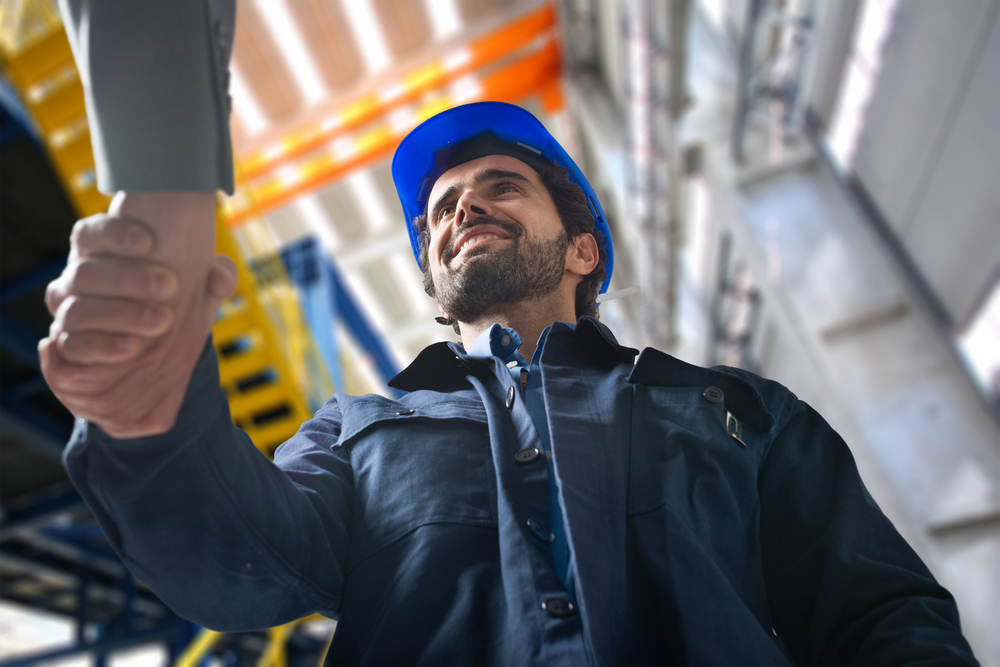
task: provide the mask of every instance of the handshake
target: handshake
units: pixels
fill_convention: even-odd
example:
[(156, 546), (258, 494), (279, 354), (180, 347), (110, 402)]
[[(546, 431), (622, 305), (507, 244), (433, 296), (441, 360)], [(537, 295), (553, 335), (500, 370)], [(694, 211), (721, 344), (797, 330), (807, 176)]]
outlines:
[(164, 433), (174, 425), (194, 367), (202, 351), (221, 302), (235, 290), (237, 268), (229, 258), (214, 254), (215, 194), (207, 192), (160, 192), (152, 193), (118, 193), (107, 212), (78, 221), (73, 229), (68, 263), (61, 276), (48, 285), (45, 302), (54, 319), (47, 337), (38, 342), (42, 373), (55, 395), (73, 414), (94, 423), (111, 436), (124, 439)]

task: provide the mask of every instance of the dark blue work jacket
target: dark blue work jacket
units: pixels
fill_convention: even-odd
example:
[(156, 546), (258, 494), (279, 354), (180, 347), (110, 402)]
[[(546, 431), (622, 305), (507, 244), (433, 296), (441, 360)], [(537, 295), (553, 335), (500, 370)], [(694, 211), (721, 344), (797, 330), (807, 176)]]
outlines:
[(575, 568), (576, 606), (554, 570), (548, 545), (549, 478), (537, 434), (510, 371), (498, 360), (470, 359), (456, 344), (431, 345), (393, 383), (408, 392), (401, 400), (336, 395), (268, 462), (231, 423), (210, 349), (199, 363), (176, 428), (166, 435), (132, 441), (114, 441), (93, 427), (80, 427), (65, 457), (70, 474), (127, 565), (181, 615), (215, 630), (243, 630), (280, 624), (314, 612), (341, 619), (328, 659), (329, 664), (563, 665), (670, 664), (716, 665), (975, 663), (961, 634), (955, 604), (886, 519), (863, 486), (847, 446), (816, 413), (779, 384), (731, 368), (699, 369), (655, 350), (637, 351), (619, 346), (605, 326), (585, 317), (576, 328), (554, 324), (540, 360), (559, 496)]

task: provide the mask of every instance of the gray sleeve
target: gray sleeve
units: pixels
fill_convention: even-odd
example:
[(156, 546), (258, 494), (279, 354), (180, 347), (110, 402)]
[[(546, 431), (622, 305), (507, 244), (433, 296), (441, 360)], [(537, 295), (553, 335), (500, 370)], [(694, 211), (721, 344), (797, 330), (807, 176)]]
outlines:
[(164, 1), (104, 0), (58, 0), (85, 92), (99, 190), (109, 195), (117, 191), (234, 191), (233, 162), (229, 123), (231, 105), (228, 93), (229, 63), (235, 29), (235, 0)]

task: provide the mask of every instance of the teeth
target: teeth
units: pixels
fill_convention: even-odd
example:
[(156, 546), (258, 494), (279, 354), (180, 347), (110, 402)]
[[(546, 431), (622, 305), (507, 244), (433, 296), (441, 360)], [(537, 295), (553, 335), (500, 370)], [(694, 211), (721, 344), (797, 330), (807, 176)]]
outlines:
[(499, 235), (491, 234), (485, 234), (487, 235), (482, 235), (471, 238), (464, 242), (459, 250), (459, 254), (463, 251), (469, 246), (471, 245), (487, 239), (494, 240), (500, 239)]

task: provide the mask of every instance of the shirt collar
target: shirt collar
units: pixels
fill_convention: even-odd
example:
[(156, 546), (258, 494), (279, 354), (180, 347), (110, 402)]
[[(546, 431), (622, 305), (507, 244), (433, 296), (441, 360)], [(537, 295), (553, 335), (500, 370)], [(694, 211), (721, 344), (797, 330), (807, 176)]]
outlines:
[(493, 356), (500, 358), (505, 364), (515, 360), (520, 365), (527, 365), (519, 350), (522, 344), (522, 340), (519, 334), (512, 328), (504, 328), (499, 323), (495, 323), (490, 327), (483, 331), (467, 349), (467, 356), (477, 358), (483, 358)]
[[(485, 356), (481, 354), (478, 337), (468, 351), (456, 343), (437, 343), (425, 348), (410, 365), (390, 381), (389, 386), (406, 392), (419, 390), (448, 391), (459, 388), (467, 384), (466, 376), (471, 373), (485, 377), (493, 374), (491, 368), (483, 363), (483, 357), (493, 356), (491, 335), (497, 329), (504, 333), (503, 327), (495, 325), (484, 333), (487, 339), (481, 344), (489, 350)], [(558, 322), (548, 329), (550, 337), (557, 334), (560, 338), (567, 334), (575, 337), (578, 343), (573, 354), (583, 354), (579, 361), (609, 365), (624, 362), (631, 363), (638, 351), (619, 344), (610, 330), (603, 324), (589, 317), (583, 317), (578, 322), (576, 331), (572, 333), (572, 325)], [(519, 335), (515, 344), (513, 334), (509, 345), (513, 345), (515, 354), (521, 343)]]

